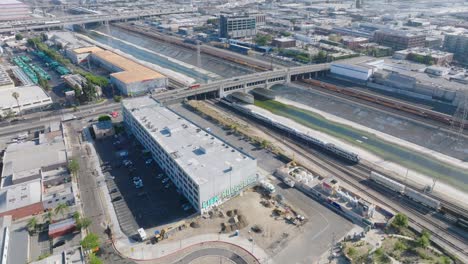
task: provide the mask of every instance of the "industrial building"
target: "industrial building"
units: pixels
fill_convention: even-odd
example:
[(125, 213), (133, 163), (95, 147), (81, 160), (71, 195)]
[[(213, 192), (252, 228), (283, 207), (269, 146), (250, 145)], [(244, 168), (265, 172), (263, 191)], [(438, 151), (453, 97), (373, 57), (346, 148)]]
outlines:
[(196, 210), (203, 213), (237, 195), (257, 181), (257, 163), (255, 159), (244, 153), (180, 116), (169, 109), (160, 105), (157, 101), (148, 97), (123, 100), (123, 115), (124, 123), (128, 130), (145, 148), (151, 152), (154, 160), (158, 162), (160, 166), (175, 185), (188, 200)]
[[(21, 113), (28, 113), (37, 111), (45, 109), (51, 106), (53, 102), (51, 98), (42, 88), (38, 86), (33, 85), (31, 86), (22, 86), (4, 89), (0, 89), (0, 115), (5, 116), (13, 114), (18, 114), (21, 110)], [(19, 94), (18, 101), (12, 96), (15, 92)]]
[(239, 38), (256, 36), (257, 32), (257, 20), (255, 16), (232, 16), (220, 15), (220, 23), (219, 34), (221, 38)]
[(110, 74), (111, 83), (117, 87), (122, 94), (129, 96), (135, 96), (144, 94), (158, 88), (166, 88), (168, 84), (168, 78), (162, 74), (125, 57), (108, 50), (104, 50), (98, 47), (93, 46), (91, 47), (87, 47), (75, 49), (68, 53), (69, 57), (75, 62), (80, 63), (89, 59), (94, 63), (114, 73)]
[(393, 58), (398, 59), (404, 60), (405, 59), (421, 63), (441, 65), (448, 65), (452, 62), (453, 58), (453, 53), (430, 49), (428, 48), (419, 47), (398, 51), (393, 54)]
[(291, 48), (296, 46), (296, 40), (292, 38), (288, 38), (284, 37), (285, 38), (276, 38), (272, 40), (272, 46), (279, 48)]
[(458, 104), (464, 100), (468, 88), (464, 85), (466, 77), (461, 73), (448, 74), (450, 69), (434, 66), (428, 66), (423, 64), (391, 59), (380, 60), (367, 57), (360, 57), (341, 62), (332, 63), (331, 68), (331, 76), (336, 78), (349, 80), (366, 86), (374, 89), (396, 94), (424, 100), (433, 101), (453, 106), (458, 106)]
[(459, 62), (464, 64), (468, 64), (468, 33), (461, 33), (459, 34), (449, 34), (445, 35), (444, 42), (443, 46), (446, 51), (454, 53), (454, 59), (455, 59)]
[(387, 29), (383, 30), (377, 30), (374, 34), (373, 41), (385, 46), (391, 47), (394, 50), (401, 50), (416, 47), (424, 47), (426, 35), (421, 33), (417, 33), (408, 31), (398, 30), (392, 30)]

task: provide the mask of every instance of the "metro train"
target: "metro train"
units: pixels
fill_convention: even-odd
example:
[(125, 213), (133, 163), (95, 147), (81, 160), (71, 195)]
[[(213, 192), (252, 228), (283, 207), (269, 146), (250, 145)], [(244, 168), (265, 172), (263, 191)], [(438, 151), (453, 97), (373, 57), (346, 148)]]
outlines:
[(237, 110), (243, 113), (253, 117), (269, 125), (271, 125), (304, 141), (310, 143), (327, 151), (338, 157), (350, 162), (355, 163), (359, 163), (360, 159), (358, 155), (352, 152), (348, 151), (336, 146), (332, 143), (328, 143), (316, 138), (294, 128), (289, 127), (269, 117), (245, 107), (236, 103), (223, 99), (221, 102), (232, 107)]
[(371, 170), (370, 179), (383, 186), (391, 190), (399, 193), (411, 199), (412, 200), (422, 204), (432, 209), (437, 210), (441, 210), (441, 202), (422, 193), (406, 186), (383, 175)]

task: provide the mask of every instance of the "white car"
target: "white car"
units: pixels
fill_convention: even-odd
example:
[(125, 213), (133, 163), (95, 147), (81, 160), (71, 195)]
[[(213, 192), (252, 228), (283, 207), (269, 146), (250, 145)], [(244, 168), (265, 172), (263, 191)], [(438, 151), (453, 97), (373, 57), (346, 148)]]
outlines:
[(153, 159), (149, 159), (145, 161), (145, 164), (149, 165), (150, 164), (153, 162)]
[(136, 181), (134, 181), (135, 188), (136, 186), (137, 190), (138, 188), (142, 188), (143, 187), (143, 183), (141, 179), (140, 179)]

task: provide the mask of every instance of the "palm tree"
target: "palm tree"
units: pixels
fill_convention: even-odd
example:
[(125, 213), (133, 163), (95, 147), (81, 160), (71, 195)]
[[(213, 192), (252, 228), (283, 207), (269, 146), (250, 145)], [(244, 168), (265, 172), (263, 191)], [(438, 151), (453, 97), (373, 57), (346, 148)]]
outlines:
[(28, 231), (31, 233), (34, 233), (36, 231), (37, 227), (38, 224), (37, 219), (38, 218), (34, 217), (30, 219), (27, 224)]
[(20, 106), (19, 101), (20, 94), (17, 92), (13, 92), (12, 95), (12, 97), (16, 100), (18, 109), (18, 112), (21, 116), (21, 110)]
[(44, 215), (43, 216), (43, 220), (50, 224), (52, 221), (53, 216), (53, 212), (50, 210)]
[(55, 208), (54, 211), (56, 215), (60, 214), (60, 215), (64, 216), (64, 212), (67, 211), (68, 211), (69, 207), (67, 204), (63, 203), (59, 203)]

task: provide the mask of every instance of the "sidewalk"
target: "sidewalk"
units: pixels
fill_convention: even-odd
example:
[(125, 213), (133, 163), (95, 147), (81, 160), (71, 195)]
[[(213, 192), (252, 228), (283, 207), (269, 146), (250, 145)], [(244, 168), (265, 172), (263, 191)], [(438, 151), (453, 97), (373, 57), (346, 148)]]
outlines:
[[(267, 260), (268, 256), (264, 250), (247, 239), (242, 233), (238, 236), (230, 238), (231, 234), (220, 234), (214, 233), (196, 236), (176, 241), (166, 240), (153, 245), (134, 241), (125, 235), (122, 231), (119, 224), (117, 216), (115, 212), (107, 186), (104, 182), (105, 178), (101, 170), (100, 161), (95, 149), (93, 140), (87, 136), (87, 142), (82, 143), (89, 145), (91, 151), (90, 155), (91, 163), (95, 165), (95, 169), (98, 173), (96, 179), (100, 182), (98, 185), (99, 195), (106, 218), (106, 222), (111, 228), (113, 236), (113, 242), (115, 249), (123, 256), (138, 261), (154, 260), (164, 257), (164, 261), (168, 261), (167, 257), (174, 253), (180, 253), (175, 256), (180, 259), (185, 255), (180, 251), (186, 251), (191, 246), (193, 251), (195, 245), (201, 246), (205, 243), (209, 243), (213, 247), (217, 247), (222, 243), (234, 245), (241, 249), (241, 256), (249, 257), (253, 260)], [(269, 263), (273, 263), (270, 259)]]

